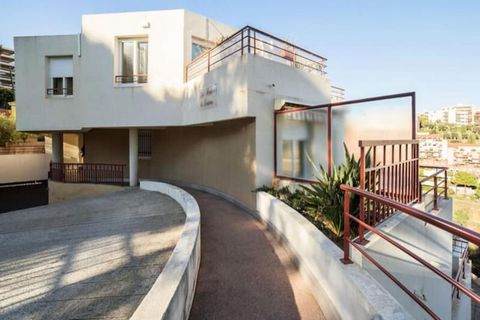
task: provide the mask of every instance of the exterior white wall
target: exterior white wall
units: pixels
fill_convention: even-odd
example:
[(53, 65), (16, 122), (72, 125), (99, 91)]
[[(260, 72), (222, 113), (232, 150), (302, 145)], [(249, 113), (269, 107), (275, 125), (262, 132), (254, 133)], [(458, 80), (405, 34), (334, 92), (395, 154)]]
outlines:
[[(193, 36), (215, 42), (233, 33), (235, 29), (202, 16), (183, 10), (160, 11), (93, 15), (83, 16), (80, 42), (77, 36), (19, 37), (15, 38), (18, 65), (17, 72), (18, 84), (17, 88), (18, 128), (25, 131), (51, 131), (55, 130), (74, 131), (92, 128), (172, 126), (195, 124), (251, 116), (258, 114), (268, 114), (267, 127), (272, 126), (271, 114), (274, 96), (301, 102), (328, 102), (330, 93), (328, 81), (320, 75), (313, 75), (286, 65), (259, 57), (232, 57), (231, 61), (209, 73), (184, 83), (185, 68), (191, 57), (191, 40)], [(117, 72), (117, 38), (134, 36), (149, 37), (148, 84), (134, 86), (116, 85), (113, 80)], [(49, 86), (46, 60), (47, 56), (73, 56), (74, 92), (72, 97), (47, 97), (45, 90)], [(200, 109), (200, 94), (212, 84), (217, 87), (216, 108)]]
[[(366, 237), (370, 242), (365, 246), (365, 250), (421, 299), (442, 319), (452, 319), (452, 301), (451, 296), (452, 286), (422, 265), (374, 234), (370, 234)], [(395, 240), (448, 275), (452, 276), (452, 235), (437, 228), (405, 214), (400, 213), (387, 220), (379, 226), (379, 230), (389, 235)], [(381, 271), (352, 247), (352, 260), (366, 270), (384, 287), (417, 319), (430, 318), (421, 308)], [(440, 200), (439, 206), (441, 210), (433, 214), (450, 221), (452, 217), (452, 199), (448, 200)]]
[(7, 183), (41, 180), (45, 180), (48, 178), (48, 174), (50, 158), (48, 154), (13, 154), (9, 155), (0, 155), (0, 184)]
[[(15, 37), (15, 45), (18, 51), (17, 58), (19, 80), (17, 86), (18, 119), (17, 124), (21, 130), (36, 131), (67, 130), (80, 130), (84, 128), (129, 126), (176, 125), (181, 124), (181, 107), (184, 94), (183, 86), (185, 69), (185, 64), (190, 58), (192, 36), (218, 41), (220, 32), (226, 36), (236, 30), (201, 16), (182, 10), (160, 11), (91, 15), (82, 16), (82, 32), (79, 40), (77, 35), (37, 37)], [(114, 83), (114, 77), (118, 74), (117, 47), (118, 37), (148, 37), (149, 43), (148, 83), (143, 85), (119, 86)], [(48, 72), (48, 66), (45, 58), (49, 56), (73, 56), (74, 92), (72, 97), (46, 97)], [(184, 25), (188, 20), (188, 28)]]

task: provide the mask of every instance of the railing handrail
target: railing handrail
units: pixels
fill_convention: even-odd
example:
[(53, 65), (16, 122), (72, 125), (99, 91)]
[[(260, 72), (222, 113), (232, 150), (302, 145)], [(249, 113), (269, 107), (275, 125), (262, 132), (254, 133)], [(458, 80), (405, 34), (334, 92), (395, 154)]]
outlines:
[(472, 230), (467, 229), (448, 220), (432, 215), (420, 210), (371, 192), (347, 185), (342, 184), (340, 188), (345, 191), (344, 206), (344, 256), (341, 260), (344, 264), (353, 263), (350, 259), (350, 244), (355, 248), (396, 284), (422, 308), (431, 316), (435, 319), (440, 319), (433, 310), (428, 307), (425, 302), (420, 299), (391, 273), (363, 249), (361, 244), (357, 243), (350, 238), (350, 219), (358, 223), (361, 227), (366, 229), (400, 250), (453, 286), (455, 290), (460, 291), (476, 303), (480, 303), (480, 296), (472, 290), (461, 283), (457, 277), (453, 278), (452, 276), (445, 273), (389, 236), (384, 232), (380, 231), (374, 226), (368, 224), (351, 214), (350, 209), (350, 194), (354, 194), (361, 197), (361, 199), (366, 198), (381, 203), (422, 221), (435, 226), (444, 231), (472, 242), (478, 246), (480, 243), (480, 234)]
[[(211, 48), (204, 51), (189, 63), (186, 67), (186, 81), (190, 80), (193, 73), (195, 76), (211, 71), (211, 68), (216, 64), (239, 52), (242, 56), (245, 50), (249, 53), (257, 54), (259, 52), (288, 60), (294, 63), (298, 66), (302, 66), (308, 69), (312, 69), (321, 73), (325, 74), (324, 70), (327, 59), (320, 55), (311, 51), (298, 46), (290, 42), (260, 30), (247, 25), (226, 38)], [(274, 52), (266, 50), (263, 46), (257, 46), (257, 42), (261, 42), (273, 48), (275, 48), (291, 55), (291, 59)], [(241, 47), (214, 61), (217, 56), (226, 51), (239, 44), (241, 42)], [(266, 41), (258, 36), (263, 37), (267, 37), (272, 43)], [(318, 64), (318, 68), (308, 64), (309, 63)], [(201, 66), (206, 63), (206, 68), (201, 68)], [(280, 45), (273, 43), (273, 41), (279, 42)], [(231, 42), (236, 38), (240, 39)], [(250, 43), (253, 39), (253, 45)]]
[(419, 209), (409, 206), (374, 193), (369, 192), (358, 188), (343, 184), (340, 188), (344, 191), (352, 192), (362, 197), (367, 197), (373, 200), (396, 209), (406, 214), (433, 225), (443, 230), (467, 240), (480, 247), (480, 234), (474, 231), (435, 215), (429, 214)]
[(97, 163), (93, 162), (83, 163), (74, 163), (56, 162), (52, 162), (51, 161), (52, 165), (65, 166), (92, 166), (105, 165), (115, 167), (115, 166), (126, 167), (126, 165), (125, 164), (121, 164), (103, 163)]
[(50, 167), (49, 178), (55, 181), (74, 183), (100, 183), (121, 185), (125, 184), (124, 177), (126, 166), (125, 164), (95, 163), (76, 163), (50, 162)]
[(386, 145), (395, 145), (414, 144), (418, 144), (420, 140), (414, 139), (406, 139), (402, 140), (359, 140), (359, 147), (383, 146)]

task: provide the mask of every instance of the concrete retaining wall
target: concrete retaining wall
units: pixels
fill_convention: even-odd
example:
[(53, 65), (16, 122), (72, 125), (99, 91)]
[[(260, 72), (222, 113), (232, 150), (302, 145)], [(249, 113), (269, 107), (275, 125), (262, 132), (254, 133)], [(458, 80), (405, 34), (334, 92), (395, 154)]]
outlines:
[(345, 265), (340, 262), (343, 252), (319, 230), (299, 213), (279, 200), (264, 192), (258, 192), (257, 197), (257, 210), (260, 218), (270, 226), (278, 235), (284, 239), (287, 246), (297, 258), (301, 274), (311, 285), (312, 291), (327, 319), (412, 319), (410, 314), (370, 275), (355, 264)]
[(7, 155), (0, 155), (0, 183), (8, 183), (39, 180), (45, 180), (48, 178), (48, 174), (50, 157), (46, 154), (11, 154)]
[(180, 204), (186, 214), (185, 227), (180, 239), (177, 244), (169, 260), (154, 284), (134, 313), (130, 319), (135, 320), (172, 319), (188, 319), (193, 300), (200, 261), (200, 211), (197, 203), (191, 195), (179, 188), (165, 183), (150, 181), (140, 181), (140, 189), (160, 192), (171, 197)]

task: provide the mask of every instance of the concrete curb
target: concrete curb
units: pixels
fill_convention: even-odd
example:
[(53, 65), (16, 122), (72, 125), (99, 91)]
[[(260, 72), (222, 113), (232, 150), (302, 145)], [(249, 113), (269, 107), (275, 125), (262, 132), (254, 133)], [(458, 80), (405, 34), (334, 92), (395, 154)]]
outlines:
[(180, 188), (165, 183), (154, 181), (140, 181), (140, 189), (159, 192), (169, 196), (179, 203), (185, 212), (186, 216), (184, 230), (173, 252), (164, 268), (159, 276), (130, 319), (135, 320), (174, 319), (188, 319), (194, 296), (200, 261), (200, 210), (198, 204), (192, 196)]

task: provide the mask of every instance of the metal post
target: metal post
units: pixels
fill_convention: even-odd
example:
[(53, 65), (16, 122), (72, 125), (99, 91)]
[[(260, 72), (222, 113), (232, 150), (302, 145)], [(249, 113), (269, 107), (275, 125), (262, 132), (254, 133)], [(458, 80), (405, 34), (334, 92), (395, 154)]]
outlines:
[(251, 47), (250, 42), (251, 38), (250, 33), (250, 28), (248, 28), (247, 36), (248, 52), (250, 55), (251, 51)]
[(242, 30), (241, 35), (241, 54), (243, 57), (244, 49), (244, 30)]
[(256, 55), (256, 30), (253, 31), (254, 46), (254, 55)]
[[(365, 150), (363, 146), (361, 146), (360, 149), (360, 188), (361, 190), (365, 190)], [(363, 222), (365, 222), (365, 208), (364, 197), (360, 197), (360, 206), (359, 219)], [(360, 243), (364, 243), (364, 227), (360, 224), (358, 230), (359, 235), (358, 242)]]
[(327, 158), (328, 156), (327, 163), (327, 171), (329, 176), (331, 175), (332, 165), (332, 141), (331, 137), (332, 131), (332, 108), (330, 105), (328, 108), (327, 130)]
[(352, 262), (350, 259), (350, 216), (349, 218), (350, 210), (350, 192), (345, 190), (344, 195), (344, 236), (343, 240), (344, 258), (340, 259), (342, 263), (347, 264), (351, 264)]
[(208, 72), (210, 72), (210, 56), (211, 58), (210, 53), (211, 51), (209, 50), (207, 54), (208, 59), (207, 60), (207, 65), (208, 63), (207, 68)]
[(437, 200), (438, 196), (437, 183), (437, 175), (435, 175), (434, 178), (434, 193), (433, 197), (434, 197), (433, 201), (434, 207), (433, 205), (433, 210), (438, 210), (438, 205)]
[(444, 171), (444, 199), (448, 199), (448, 173), (446, 169)]

